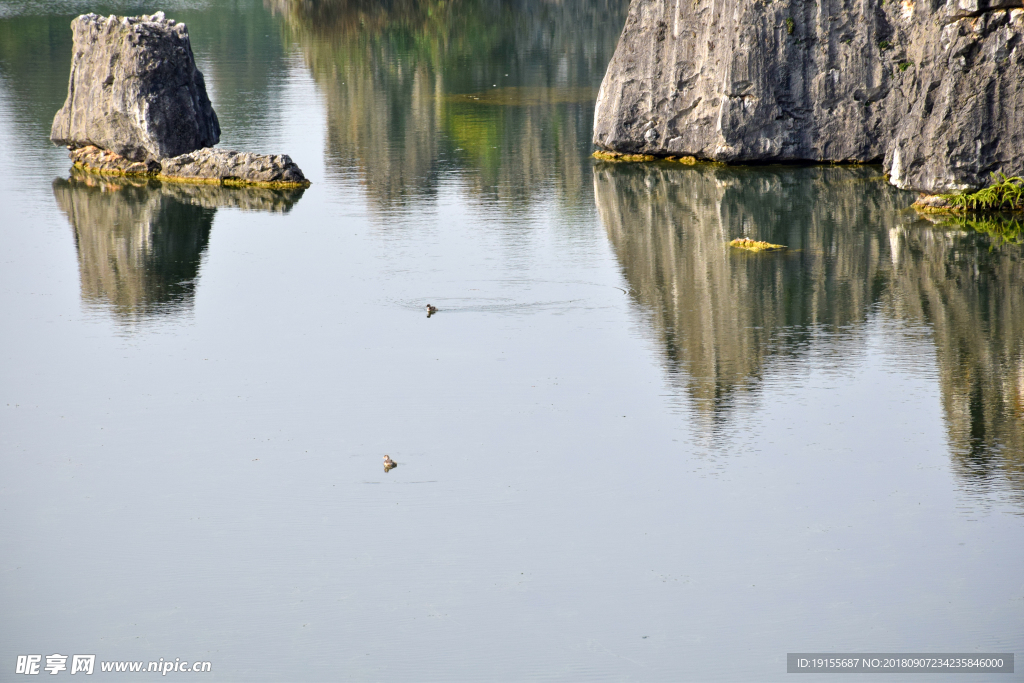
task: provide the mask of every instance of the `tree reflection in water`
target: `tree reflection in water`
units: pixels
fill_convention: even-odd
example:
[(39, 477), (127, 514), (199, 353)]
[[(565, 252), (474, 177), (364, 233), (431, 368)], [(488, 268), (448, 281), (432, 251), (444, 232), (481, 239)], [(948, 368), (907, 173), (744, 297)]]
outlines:
[(336, 177), (355, 172), (363, 180), (372, 205), (379, 211), (422, 209), (421, 200), (435, 197), (441, 178), (454, 176), (475, 195), (518, 211), (553, 193), (558, 199), (574, 203), (589, 195), (586, 178), (592, 114), (597, 90), (621, 29), (628, 3), (624, 0), (496, 3), (485, 0), (442, 2), (331, 0), (266, 0), (267, 7), (284, 17), (290, 39), (297, 42), (327, 104), (327, 166)]
[[(593, 175), (598, 210), (630, 286), (663, 346), (668, 372), (708, 427), (733, 419), (738, 402), (755, 395), (767, 369), (810, 351), (813, 340), (827, 340), (847, 355), (866, 339), (848, 332), (877, 311), (890, 320), (927, 324), (932, 328), (949, 442), (963, 480), (983, 485), (997, 475), (1008, 478), (1019, 493), (1024, 487), (1024, 316), (1024, 266), (1021, 247), (978, 233), (937, 227), (902, 210), (913, 199), (878, 180), (875, 168), (731, 168), (712, 166), (597, 164)], [(728, 249), (727, 242), (740, 236), (789, 245), (789, 252), (757, 255)]]

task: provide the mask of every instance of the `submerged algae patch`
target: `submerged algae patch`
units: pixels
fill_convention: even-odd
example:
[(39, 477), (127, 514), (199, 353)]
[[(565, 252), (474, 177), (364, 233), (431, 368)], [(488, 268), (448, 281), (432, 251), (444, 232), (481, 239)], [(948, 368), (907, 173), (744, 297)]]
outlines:
[(754, 252), (771, 251), (779, 251), (788, 249), (788, 246), (774, 244), (762, 241), (758, 241), (746, 238), (739, 238), (731, 241), (730, 244), (731, 247), (743, 249)]

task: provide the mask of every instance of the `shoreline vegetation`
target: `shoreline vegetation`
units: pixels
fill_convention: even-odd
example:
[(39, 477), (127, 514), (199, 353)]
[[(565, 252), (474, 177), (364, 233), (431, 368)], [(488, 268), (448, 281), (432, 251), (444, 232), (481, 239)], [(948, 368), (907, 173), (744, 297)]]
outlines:
[(1009, 177), (1000, 172), (991, 174), (992, 184), (975, 192), (966, 193), (944, 194), (939, 195), (954, 210), (964, 211), (968, 210), (1013, 211), (1024, 211), (1024, 177), (1017, 176)]
[(997, 172), (991, 174), (992, 182), (989, 186), (973, 192), (950, 193), (934, 195), (924, 195), (912, 205), (918, 214), (931, 220), (939, 227), (957, 229), (987, 234), (992, 240), (992, 246), (1012, 245), (1019, 246), (1024, 244), (1024, 178)]
[(969, 212), (983, 214), (1024, 212), (1024, 177), (1018, 176), (1009, 177), (1000, 171), (991, 174), (992, 184), (973, 192), (946, 193), (931, 195), (924, 194), (912, 205), (919, 213), (942, 213), (963, 214)]

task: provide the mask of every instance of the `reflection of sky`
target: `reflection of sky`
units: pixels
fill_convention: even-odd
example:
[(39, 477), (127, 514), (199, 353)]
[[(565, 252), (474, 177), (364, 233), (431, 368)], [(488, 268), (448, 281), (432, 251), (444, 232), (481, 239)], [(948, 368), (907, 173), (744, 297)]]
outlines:
[[(67, 176), (67, 157), (29, 129), (44, 129), (40, 105), (0, 91), (0, 144), (17, 156), (19, 172), (1, 185), (0, 306), (8, 331), (0, 345), (1, 508), (0, 661), (28, 652), (96, 652), (99, 658), (144, 660), (173, 657), (210, 660), (222, 680), (490, 680), (494, 679), (783, 680), (785, 651), (1014, 651), (1024, 639), (1018, 568), (1021, 562), (1020, 504), (1003, 476), (978, 486), (960, 473), (951, 449), (945, 382), (942, 335), (970, 325), (939, 326), (935, 307), (926, 318), (910, 293), (942, 283), (926, 261), (888, 268), (907, 281), (857, 280), (868, 265), (894, 262), (879, 240), (902, 241), (902, 257), (946, 253), (937, 234), (914, 225), (892, 238), (886, 205), (846, 223), (859, 195), (834, 189), (818, 203), (823, 215), (782, 213), (774, 227), (808, 239), (793, 271), (731, 269), (727, 256), (714, 264), (727, 284), (742, 276), (757, 294), (794, 294), (789, 281), (811, 289), (814, 263), (870, 293), (841, 320), (834, 299), (800, 294), (823, 308), (784, 308), (748, 374), (755, 389), (737, 395), (728, 417), (709, 435), (683, 365), (673, 365), (664, 336), (670, 326), (680, 344), (692, 343), (708, 308), (671, 282), (702, 263), (685, 249), (714, 229), (757, 228), (804, 184), (763, 185), (777, 170), (701, 203), (659, 196), (677, 177), (640, 179), (654, 198), (637, 205), (623, 243), (612, 235), (584, 148), (578, 150), (579, 192), (558, 194), (572, 168), (549, 167), (523, 202), (523, 187), (459, 156), (440, 169), (431, 196), (404, 193), (396, 205), (380, 204), (366, 167), (338, 167), (330, 154), (332, 95), (299, 49), (282, 48), (259, 126), (232, 125), (233, 140), (291, 154), (314, 183), (288, 213), (217, 208), (189, 310), (125, 332), (106, 311), (84, 310), (74, 233), (53, 197), (52, 180)], [(671, 219), (680, 238), (644, 252), (637, 248)], [(1015, 337), (1008, 326), (1003, 336), (964, 337), (968, 349)], [(861, 262), (843, 261), (853, 236), (866, 252)], [(722, 354), (735, 339), (709, 337), (706, 352)], [(384, 452), (401, 465), (384, 475)], [(213, 73), (213, 51), (196, 44)], [(685, 199), (701, 188), (675, 185)], [(781, 196), (757, 202), (765, 187)], [(443, 309), (426, 320), (428, 301)]]

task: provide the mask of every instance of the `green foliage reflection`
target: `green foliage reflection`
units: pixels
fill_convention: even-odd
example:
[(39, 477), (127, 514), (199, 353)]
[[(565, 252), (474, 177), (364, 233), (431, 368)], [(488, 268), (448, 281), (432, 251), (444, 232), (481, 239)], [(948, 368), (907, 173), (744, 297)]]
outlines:
[(535, 0), (513, 3), (484, 0), (457, 0), (432, 2), (340, 0), (274, 0), (267, 5), (285, 20), (287, 39), (298, 43), (326, 102), (328, 113), (327, 168), (340, 174), (353, 169), (363, 177), (371, 201), (382, 210), (407, 205), (412, 198), (433, 195), (444, 172), (454, 172), (471, 191), (505, 203), (512, 211), (529, 205), (541, 190), (553, 186), (556, 197), (576, 200), (590, 191), (583, 179), (589, 160), (591, 121), (596, 92), (618, 36), (628, 3), (624, 0), (577, 0), (556, 4)]

